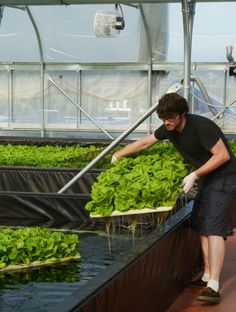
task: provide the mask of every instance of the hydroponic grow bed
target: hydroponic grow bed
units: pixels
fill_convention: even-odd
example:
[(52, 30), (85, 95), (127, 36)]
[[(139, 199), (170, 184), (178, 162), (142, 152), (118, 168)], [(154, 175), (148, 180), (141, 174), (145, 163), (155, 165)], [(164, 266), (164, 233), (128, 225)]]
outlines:
[(109, 253), (107, 238), (104, 232), (100, 232), (84, 230), (79, 232), (80, 242), (79, 252), (81, 253), (81, 260), (63, 264), (55, 264), (49, 267), (45, 267), (26, 269), (20, 271), (6, 272), (0, 272), (0, 306), (2, 311), (7, 312), (18, 311), (16, 312), (34, 311), (41, 312), (49, 311), (68, 296), (72, 294), (75, 290), (85, 287), (86, 283), (116, 260), (119, 255), (126, 253), (133, 248), (131, 236), (125, 236), (120, 235), (115, 237), (112, 242), (112, 249)]
[[(100, 172), (89, 172), (72, 187), (67, 193), (61, 194), (56, 193), (80, 169), (30, 168), (13, 168), (7, 167), (1, 168), (2, 180), (6, 183), (0, 193), (1, 206), (0, 213), (2, 222), (6, 225), (14, 225), (14, 216), (19, 218), (15, 225), (22, 225), (32, 221), (32, 225), (46, 222), (48, 226), (53, 226), (52, 222), (79, 221), (78, 227), (73, 226), (69, 227), (80, 232), (80, 247), (81, 260), (77, 263), (69, 264), (31, 270), (19, 273), (1, 273), (1, 289), (0, 304), (3, 312), (14, 311), (20, 312), (27, 311), (47, 312), (57, 311), (71, 311), (79, 305), (78, 311), (83, 311), (82, 305), (89, 305), (89, 311), (94, 312), (93, 305), (102, 302), (101, 312), (124, 311), (131, 304), (135, 311), (144, 304), (150, 306), (150, 311), (162, 311), (160, 307), (165, 307), (170, 303), (162, 299), (164, 292), (171, 290), (172, 296), (167, 300), (172, 300), (183, 286), (182, 278), (189, 278), (199, 261), (199, 252), (196, 239), (186, 226), (186, 220), (189, 211), (179, 218), (177, 223), (167, 223), (165, 229), (155, 229), (156, 223), (151, 221), (150, 226), (143, 225), (139, 228), (130, 227), (121, 223), (127, 220), (127, 216), (122, 216), (120, 221), (113, 223), (109, 230), (114, 238), (110, 242), (105, 234), (104, 224), (91, 221), (89, 214), (84, 208), (85, 204), (90, 200), (89, 194), (92, 185)], [(193, 248), (188, 266), (182, 266), (180, 259), (186, 256), (186, 247)], [(93, 295), (105, 287), (105, 294), (98, 297)], [(144, 220), (150, 222), (149, 214), (144, 214)], [(164, 273), (166, 284), (162, 283)], [(133, 289), (131, 294), (130, 281)], [(176, 226), (179, 221), (181, 227)], [(136, 298), (143, 298), (141, 302)], [(140, 291), (143, 296), (138, 296)], [(131, 295), (126, 298), (126, 293)], [(121, 298), (125, 299), (122, 304)]]

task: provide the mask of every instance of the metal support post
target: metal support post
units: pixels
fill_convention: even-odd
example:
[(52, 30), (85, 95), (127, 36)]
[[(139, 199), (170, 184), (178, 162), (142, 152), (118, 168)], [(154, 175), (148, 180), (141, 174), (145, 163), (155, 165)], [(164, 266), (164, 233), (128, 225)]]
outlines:
[(190, 99), (190, 86), (191, 66), (191, 59), (192, 37), (193, 23), (195, 11), (195, 1), (189, 0), (182, 0), (182, 13), (183, 19), (184, 41), (184, 96), (189, 103)]

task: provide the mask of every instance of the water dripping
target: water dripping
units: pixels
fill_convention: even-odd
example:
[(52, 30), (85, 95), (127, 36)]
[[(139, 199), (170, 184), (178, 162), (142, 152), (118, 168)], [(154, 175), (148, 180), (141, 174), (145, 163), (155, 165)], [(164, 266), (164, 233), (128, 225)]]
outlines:
[(108, 242), (108, 248), (110, 255), (111, 253), (111, 243), (110, 230), (111, 224), (112, 222), (110, 217), (106, 217), (108, 218), (105, 218), (105, 225), (106, 231)]
[(161, 226), (161, 225), (165, 220), (168, 213), (169, 212), (165, 213), (167, 212), (157, 212), (156, 214), (155, 212), (156, 221), (156, 225), (157, 227)]
[(137, 217), (136, 215), (132, 215), (131, 218), (131, 229), (132, 235), (133, 247), (135, 243), (135, 235), (137, 223)]

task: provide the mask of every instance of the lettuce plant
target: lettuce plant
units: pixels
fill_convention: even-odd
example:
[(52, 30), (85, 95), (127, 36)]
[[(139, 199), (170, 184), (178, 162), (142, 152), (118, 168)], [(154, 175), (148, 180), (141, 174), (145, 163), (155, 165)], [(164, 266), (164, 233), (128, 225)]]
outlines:
[[(1, 156), (0, 163), (1, 165), (14, 166), (24, 166), (52, 168), (83, 168), (91, 161), (100, 153), (101, 153), (104, 147), (91, 145), (87, 147), (81, 147), (80, 145), (74, 146), (68, 146), (64, 147), (60, 146), (45, 146), (37, 147), (39, 146), (16, 145), (12, 145), (0, 145), (0, 152)], [(96, 166), (98, 168), (103, 168), (107, 166), (110, 162), (111, 154), (101, 160)]]
[(123, 211), (127, 211), (131, 209), (156, 208), (162, 206), (172, 206), (176, 199), (178, 193), (183, 192), (179, 185), (188, 172), (189, 166), (171, 144), (164, 142), (159, 143), (147, 150), (133, 157), (122, 157), (111, 165), (110, 168), (100, 174), (97, 180), (93, 185), (91, 195), (92, 200), (84, 207), (92, 214), (99, 214), (105, 216), (109, 216), (114, 210)]
[(79, 243), (79, 239), (77, 235), (73, 234), (65, 234), (60, 232), (56, 232), (40, 227), (24, 227), (16, 229), (8, 228), (0, 228), (0, 269), (2, 269), (9, 265), (17, 265), (24, 264), (28, 265), (32, 263), (37, 264), (56, 261), (66, 257), (79, 256), (79, 252), (77, 250)]

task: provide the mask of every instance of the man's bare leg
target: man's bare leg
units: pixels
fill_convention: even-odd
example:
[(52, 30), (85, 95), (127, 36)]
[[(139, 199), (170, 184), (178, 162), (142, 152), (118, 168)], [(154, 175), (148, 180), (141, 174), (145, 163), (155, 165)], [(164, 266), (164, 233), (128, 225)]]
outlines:
[(200, 236), (201, 246), (203, 255), (204, 265), (204, 269), (203, 280), (208, 281), (210, 278), (210, 273), (209, 256), (209, 248), (208, 237), (206, 236)]
[(217, 236), (208, 236), (208, 249), (209, 259), (210, 275), (210, 279), (217, 281), (219, 281), (220, 277), (220, 275), (223, 264), (225, 252), (225, 243), (223, 237)]
[[(208, 282), (207, 283), (207, 288), (204, 288), (197, 298), (197, 300), (205, 301), (215, 303), (219, 303), (220, 301), (219, 284), (220, 275), (224, 259), (225, 249), (225, 243), (223, 237), (217, 236), (209, 236), (207, 237), (208, 245), (208, 256), (209, 266), (210, 278)], [(205, 239), (203, 239), (203, 244), (205, 249), (206, 246)]]

